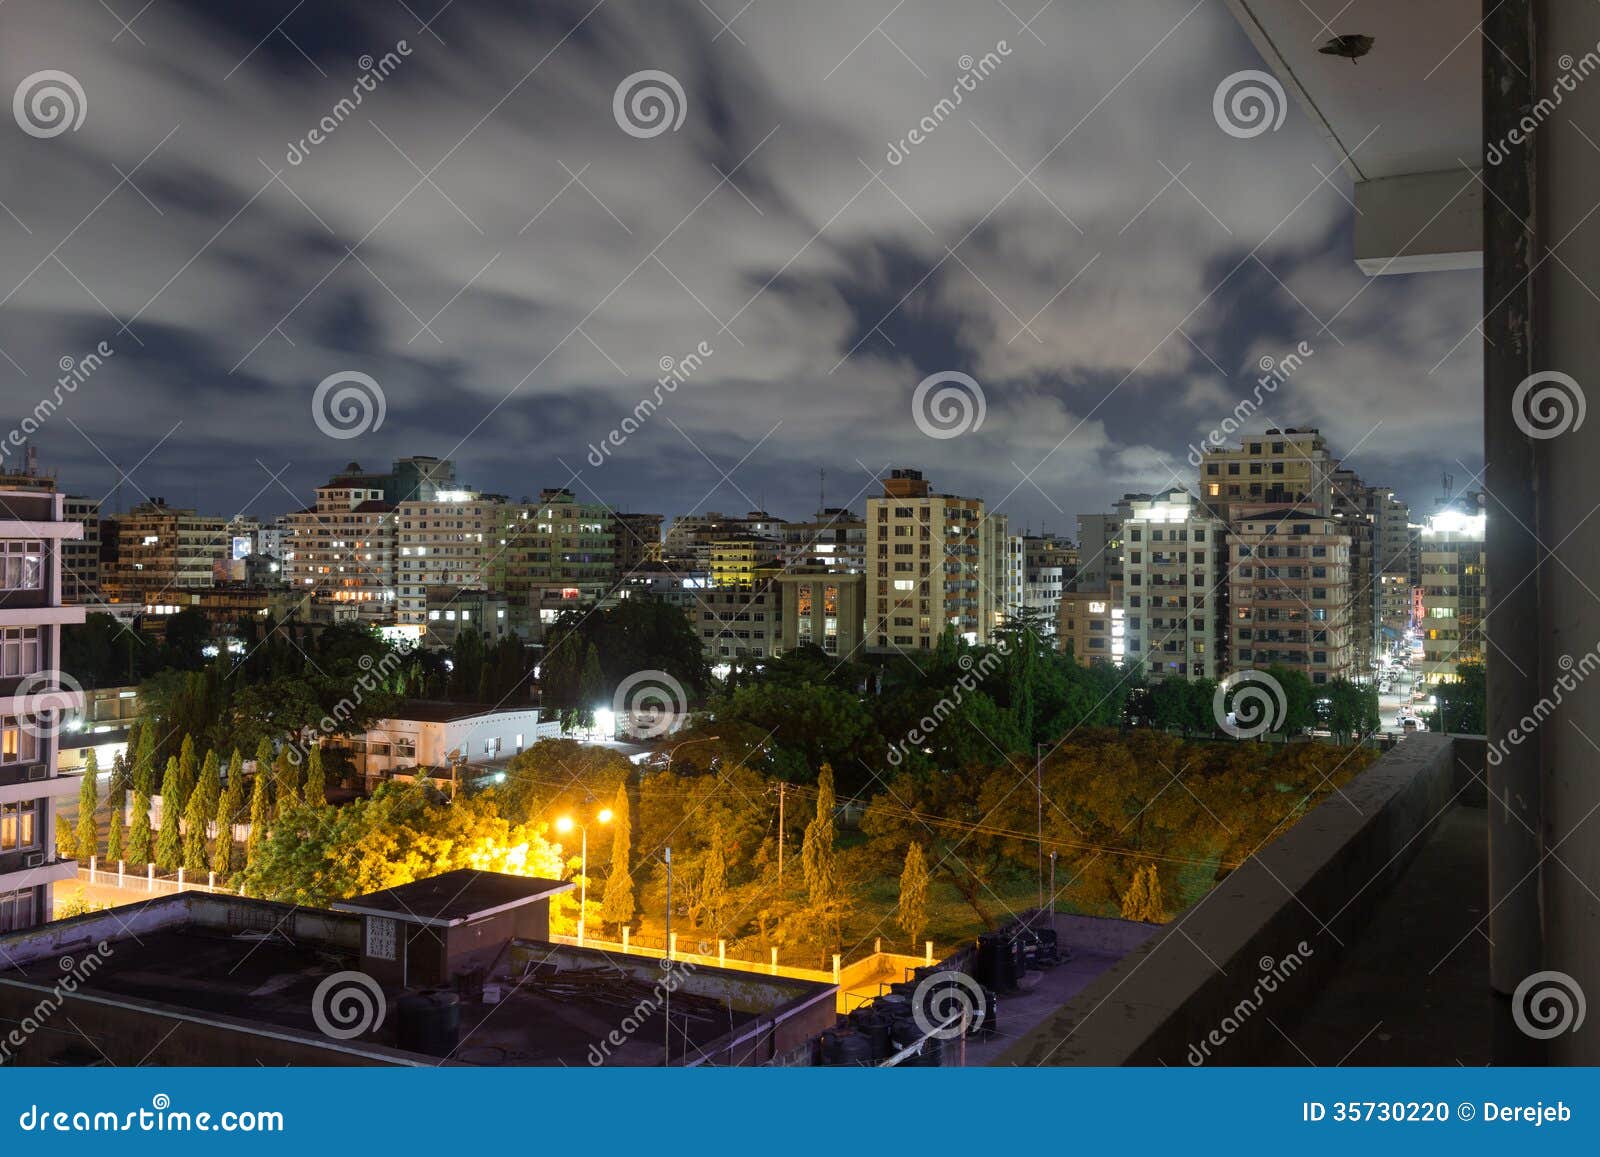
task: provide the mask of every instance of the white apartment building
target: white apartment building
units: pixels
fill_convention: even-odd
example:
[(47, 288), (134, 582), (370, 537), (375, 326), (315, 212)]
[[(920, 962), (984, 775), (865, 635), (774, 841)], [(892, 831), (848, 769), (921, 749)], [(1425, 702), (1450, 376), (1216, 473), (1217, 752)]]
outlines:
[(1186, 489), (1175, 488), (1151, 499), (1134, 499), (1122, 527), (1123, 601), (1127, 660), (1142, 662), (1151, 677), (1216, 678), (1221, 674), (1218, 615), (1225, 550), (1223, 523), (1209, 514)]
[(948, 626), (972, 642), (988, 642), (1002, 607), (994, 587), (998, 570), (994, 522), (986, 517), (983, 500), (935, 494), (918, 470), (894, 469), (884, 483), (885, 495), (867, 500), (867, 643), (869, 650), (910, 651), (931, 649)]
[(58, 729), (69, 713), (83, 713), (83, 693), (63, 684), (60, 668), (60, 626), (85, 622), (84, 608), (62, 604), (62, 543), (82, 537), (82, 525), (64, 518), (64, 496), (36, 490), (0, 490), (0, 934), (30, 927), (53, 919), (52, 888), (57, 881), (76, 877), (76, 862), (57, 859), (53, 825), (56, 799), (78, 793), (78, 779), (57, 776)]
[(1424, 651), (1421, 677), (1426, 683), (1457, 679), (1462, 663), (1483, 662), (1483, 617), (1486, 610), (1485, 568), (1486, 548), (1486, 515), (1449, 510), (1431, 516), (1421, 533), (1420, 554), (1422, 618), (1419, 623)]
[(498, 541), (504, 501), (468, 491), (439, 491), (433, 498), (402, 501), (395, 510), (396, 596), (398, 622), (405, 624), (427, 624), (429, 588), (452, 587), (465, 590), (481, 588), (487, 584)]

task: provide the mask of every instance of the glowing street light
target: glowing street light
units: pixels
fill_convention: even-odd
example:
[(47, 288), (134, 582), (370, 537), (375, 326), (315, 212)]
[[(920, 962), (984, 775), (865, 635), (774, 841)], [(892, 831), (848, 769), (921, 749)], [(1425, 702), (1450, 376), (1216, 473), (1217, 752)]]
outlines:
[[(580, 947), (584, 945), (586, 926), (587, 855), (587, 825), (573, 820), (571, 816), (564, 815), (557, 818), (555, 825), (557, 832), (563, 834), (569, 833), (575, 826), (579, 828), (581, 835), (580, 881), (580, 903), (577, 940)], [(601, 824), (608, 824), (614, 816), (610, 808), (604, 808), (596, 815), (596, 821)]]

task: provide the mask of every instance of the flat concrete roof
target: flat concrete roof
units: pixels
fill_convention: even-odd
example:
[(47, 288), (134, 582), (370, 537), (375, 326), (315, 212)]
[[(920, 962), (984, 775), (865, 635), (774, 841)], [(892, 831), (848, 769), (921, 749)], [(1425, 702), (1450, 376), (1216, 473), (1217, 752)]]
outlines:
[(334, 911), (386, 917), (407, 923), (446, 927), (459, 925), (572, 890), (574, 883), (467, 869), (458, 869), (441, 875), (334, 903)]

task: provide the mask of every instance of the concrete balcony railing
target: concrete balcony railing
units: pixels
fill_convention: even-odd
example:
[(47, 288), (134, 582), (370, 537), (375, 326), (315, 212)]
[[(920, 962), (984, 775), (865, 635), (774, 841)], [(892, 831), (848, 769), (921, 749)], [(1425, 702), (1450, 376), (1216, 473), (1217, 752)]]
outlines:
[(1023, 1065), (1456, 1064), (1487, 1063), (1501, 1017), (1490, 993), (1483, 922), (1487, 911), (1487, 843), (1482, 781), (1486, 751), (1483, 738), (1422, 734), (1409, 737), (1305, 816), (1011, 1047), (997, 1063)]

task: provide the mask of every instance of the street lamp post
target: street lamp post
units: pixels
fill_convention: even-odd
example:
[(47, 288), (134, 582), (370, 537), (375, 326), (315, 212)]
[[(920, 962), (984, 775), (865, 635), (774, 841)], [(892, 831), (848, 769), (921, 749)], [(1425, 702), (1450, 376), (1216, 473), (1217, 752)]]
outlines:
[[(585, 943), (586, 924), (587, 860), (587, 823), (577, 823), (581, 833), (580, 882), (580, 906), (578, 920), (578, 944), (581, 948)], [(557, 821), (557, 831), (564, 834), (571, 831), (575, 823), (570, 816), (562, 816)], [(609, 823), (613, 814), (608, 808), (600, 811), (596, 817), (597, 821), (602, 824)]]

